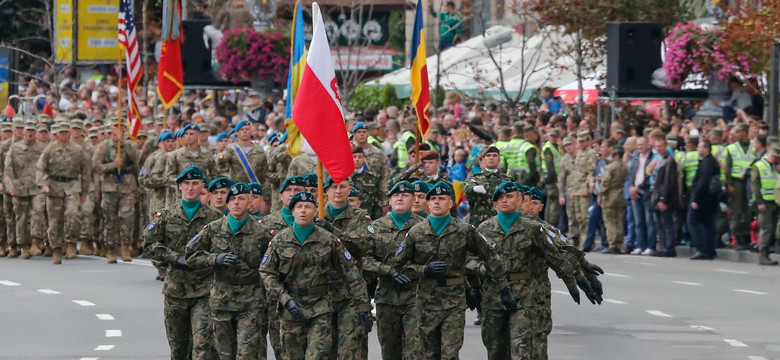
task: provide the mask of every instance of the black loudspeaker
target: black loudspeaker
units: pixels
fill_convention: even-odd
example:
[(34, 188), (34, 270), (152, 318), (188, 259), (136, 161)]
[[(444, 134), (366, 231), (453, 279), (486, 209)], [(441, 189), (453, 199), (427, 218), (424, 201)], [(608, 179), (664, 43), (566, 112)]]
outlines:
[(182, 21), (184, 40), (182, 44), (182, 63), (184, 83), (185, 87), (222, 87), (235, 88), (240, 86), (232, 82), (221, 80), (218, 73), (212, 69), (212, 51), (219, 45), (204, 41), (204, 27), (212, 23), (207, 20), (194, 20), (190, 21)]
[(655, 70), (662, 67), (661, 54), (664, 35), (662, 26), (658, 23), (634, 22), (609, 22), (607, 26), (607, 89), (624, 90), (660, 90), (651, 84), (652, 75)]

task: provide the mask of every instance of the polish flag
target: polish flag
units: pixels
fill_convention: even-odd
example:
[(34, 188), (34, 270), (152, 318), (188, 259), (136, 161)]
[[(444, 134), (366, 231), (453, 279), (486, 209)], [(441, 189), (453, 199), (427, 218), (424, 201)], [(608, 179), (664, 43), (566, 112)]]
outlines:
[(292, 112), (292, 118), (301, 133), (307, 141), (335, 183), (345, 180), (354, 172), (354, 163), (351, 152), (351, 148), (347, 135), (341, 103), (338, 93), (338, 86), (324, 24), (318, 4), (314, 2), (312, 7), (314, 30), (307, 57), (304, 72), (296, 96)]

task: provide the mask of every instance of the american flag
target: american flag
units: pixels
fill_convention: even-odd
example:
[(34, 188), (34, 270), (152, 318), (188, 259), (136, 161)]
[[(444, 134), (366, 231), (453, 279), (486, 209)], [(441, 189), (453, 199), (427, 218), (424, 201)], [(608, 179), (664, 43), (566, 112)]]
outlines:
[(140, 114), (135, 96), (135, 91), (141, 79), (141, 65), (132, 8), (132, 4), (131, 0), (120, 0), (120, 7), (118, 15), (118, 38), (120, 45), (125, 51), (126, 56), (127, 80), (127, 96), (128, 102), (127, 121), (129, 125), (130, 137), (135, 139), (140, 129)]

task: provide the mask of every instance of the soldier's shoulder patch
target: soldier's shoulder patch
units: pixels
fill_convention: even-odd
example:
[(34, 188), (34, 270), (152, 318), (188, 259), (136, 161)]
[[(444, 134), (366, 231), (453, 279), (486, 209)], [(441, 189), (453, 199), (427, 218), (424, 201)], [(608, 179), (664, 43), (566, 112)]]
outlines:
[(559, 239), (563, 242), (567, 242), (568, 240), (563, 234), (559, 233)]
[(270, 240), (267, 246), (270, 247), (272, 246), (272, 242)]
[(190, 243), (192, 243), (196, 241), (199, 237), (199, 234), (196, 234), (190, 241)]
[(371, 221), (372, 221), (371, 217), (368, 215), (366, 215), (364, 216), (366, 220)]
[(342, 241), (341, 240), (337, 238), (337, 242), (338, 244), (342, 244)]
[(375, 230), (373, 226), (372, 225), (368, 225), (367, 228), (368, 232), (372, 234), (376, 233), (375, 232)]
[[(269, 254), (264, 254), (263, 258), (262, 259), (261, 264), (264, 265), (267, 261), (269, 256), (267, 255)], [(270, 247), (270, 242), (269, 245)]]
[[(270, 234), (273, 236), (275, 236), (276, 233), (275, 230), (270, 230)], [(270, 247), (270, 243), (269, 241), (269, 245)]]
[(553, 241), (551, 237), (549, 236), (546, 237), (548, 243), (551, 245), (553, 244)]
[(146, 228), (147, 231), (151, 231), (152, 230), (156, 227), (157, 223), (153, 221), (151, 222), (150, 222)]
[(344, 255), (347, 260), (351, 260), (352, 258), (352, 256), (348, 250), (345, 250), (344, 253)]
[(139, 178), (144, 178), (148, 175), (146, 171), (142, 169), (143, 170), (140, 170), (139, 174)]
[(155, 217), (161, 217), (162, 213), (161, 212), (157, 212), (155, 215)]
[[(404, 250), (405, 249), (405, 245), (402, 243), (403, 244), (399, 244), (399, 246), (397, 250), (396, 255), (400, 255)], [(407, 235), (408, 237), (408, 234)]]

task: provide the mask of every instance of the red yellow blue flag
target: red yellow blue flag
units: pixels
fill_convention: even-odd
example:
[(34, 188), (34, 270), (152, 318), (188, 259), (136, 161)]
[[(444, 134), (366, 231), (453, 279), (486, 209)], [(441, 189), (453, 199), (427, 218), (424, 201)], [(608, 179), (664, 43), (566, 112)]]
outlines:
[(420, 133), (425, 137), (430, 126), (430, 119), (429, 115), (430, 99), (428, 75), (426, 60), (426, 55), (422, 4), (423, 0), (418, 0), (417, 4), (411, 43), (411, 69), (410, 74), (412, 90), (411, 99), (413, 105), (416, 111)]

